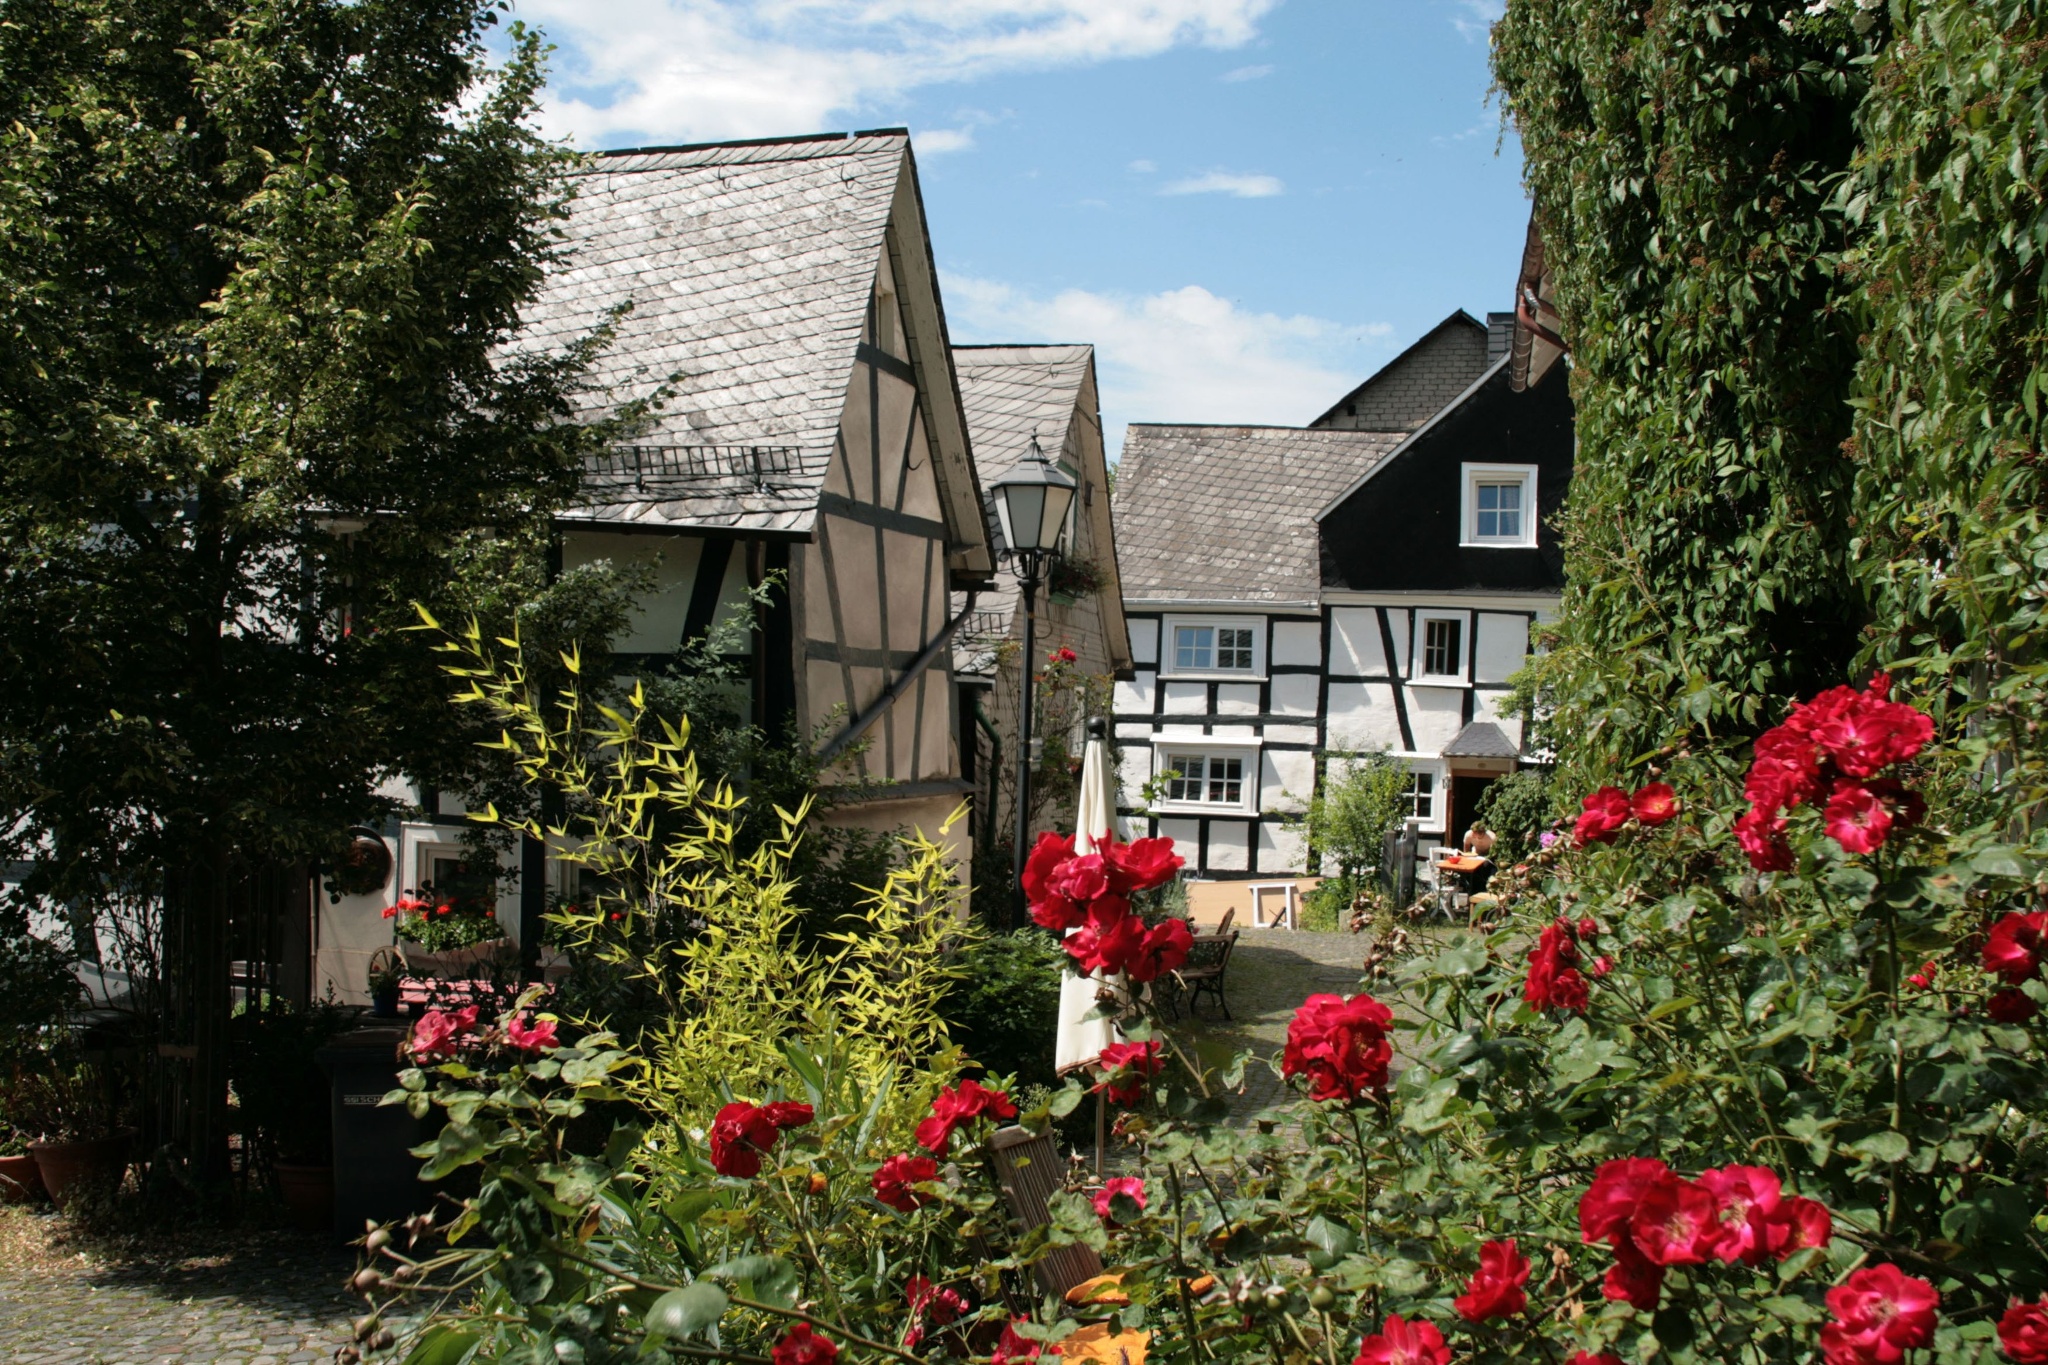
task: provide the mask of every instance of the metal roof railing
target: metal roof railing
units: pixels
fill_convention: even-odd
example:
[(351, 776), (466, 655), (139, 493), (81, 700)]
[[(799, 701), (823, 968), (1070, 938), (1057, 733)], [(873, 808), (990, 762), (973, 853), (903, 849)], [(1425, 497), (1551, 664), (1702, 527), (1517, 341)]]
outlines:
[(584, 491), (593, 500), (690, 492), (708, 484), (750, 482), (758, 493), (789, 484), (798, 470), (798, 447), (755, 445), (713, 445), (691, 446), (626, 445), (586, 458), (584, 473)]

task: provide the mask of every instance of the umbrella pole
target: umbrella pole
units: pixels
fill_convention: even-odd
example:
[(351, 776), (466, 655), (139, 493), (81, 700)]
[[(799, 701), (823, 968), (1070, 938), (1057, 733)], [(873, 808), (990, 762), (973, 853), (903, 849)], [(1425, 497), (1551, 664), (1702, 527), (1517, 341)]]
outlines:
[(1095, 1171), (1098, 1180), (1102, 1179), (1106, 1136), (1106, 1099), (1102, 1089), (1098, 1088), (1096, 1094), (1097, 1105)]

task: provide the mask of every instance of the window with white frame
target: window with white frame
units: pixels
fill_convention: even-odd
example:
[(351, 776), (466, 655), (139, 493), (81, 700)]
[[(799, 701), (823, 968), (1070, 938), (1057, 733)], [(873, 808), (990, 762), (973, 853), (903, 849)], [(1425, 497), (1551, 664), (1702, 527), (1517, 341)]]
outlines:
[(1462, 680), (1464, 676), (1464, 618), (1451, 616), (1423, 617), (1420, 622), (1421, 634), (1418, 677)]
[(1255, 678), (1264, 675), (1264, 623), (1257, 618), (1176, 617), (1165, 620), (1164, 676), (1244, 677)]
[(1536, 503), (1537, 471), (1534, 466), (1464, 464), (1464, 489), (1461, 516), (1461, 543), (1467, 546), (1524, 548), (1536, 545)]
[(1162, 807), (1237, 812), (1252, 810), (1257, 794), (1258, 762), (1256, 750), (1189, 748), (1159, 750), (1158, 771), (1164, 783), (1159, 790)]
[(1404, 798), (1407, 804), (1406, 814), (1420, 826), (1435, 827), (1439, 823), (1436, 815), (1439, 785), (1435, 771), (1426, 769), (1411, 770)]

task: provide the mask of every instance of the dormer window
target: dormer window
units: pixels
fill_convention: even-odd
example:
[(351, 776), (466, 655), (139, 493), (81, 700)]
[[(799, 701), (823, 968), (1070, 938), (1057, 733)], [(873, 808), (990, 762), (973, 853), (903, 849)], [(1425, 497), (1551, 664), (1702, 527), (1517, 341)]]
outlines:
[(1264, 623), (1257, 618), (1202, 618), (1180, 617), (1166, 619), (1167, 648), (1163, 676), (1256, 679), (1264, 675)]
[(1461, 544), (1468, 547), (1529, 548), (1536, 544), (1535, 526), (1537, 469), (1532, 466), (1467, 464), (1463, 466), (1464, 491), (1461, 519)]

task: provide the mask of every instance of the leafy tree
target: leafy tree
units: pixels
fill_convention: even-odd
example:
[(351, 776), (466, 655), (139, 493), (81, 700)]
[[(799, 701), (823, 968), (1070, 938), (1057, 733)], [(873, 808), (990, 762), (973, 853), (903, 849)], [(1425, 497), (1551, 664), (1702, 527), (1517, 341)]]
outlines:
[(1307, 928), (1336, 929), (1358, 893), (1361, 875), (1379, 869), (1388, 833), (1398, 827), (1410, 812), (1406, 796), (1410, 779), (1407, 768), (1383, 751), (1330, 754), (1325, 777), (1300, 820), (1312, 849), (1310, 867), (1335, 862), (1337, 872), (1311, 892)]
[[(522, 306), (558, 252), (568, 155), (532, 131), (543, 49), (534, 33), (512, 26), (505, 63), (491, 67), (484, 46), (502, 7), (493, 0), (19, 0), (0, 25), (0, 502), (0, 638), (9, 686), (0, 695), (0, 822), (9, 854), (36, 860), (28, 890), (75, 899), (155, 890), (166, 871), (315, 854), (385, 804), (377, 784), (393, 770), (448, 784), (476, 762), (422, 642), (404, 632), (415, 600), (501, 619), (543, 594), (548, 516), (575, 492), (582, 456), (638, 417), (634, 408), (582, 425), (571, 416), (599, 331), (556, 353), (509, 348)], [(199, 897), (176, 930), (192, 948), (202, 1036), (223, 1022), (221, 909)], [(617, 591), (596, 591), (557, 616), (606, 618), (622, 608)], [(199, 1088), (221, 1106), (221, 1077), (203, 1047)]]

